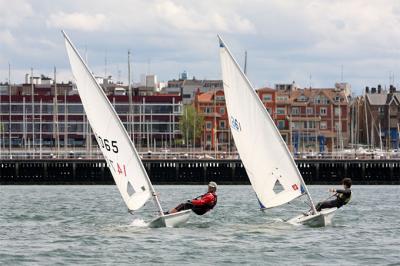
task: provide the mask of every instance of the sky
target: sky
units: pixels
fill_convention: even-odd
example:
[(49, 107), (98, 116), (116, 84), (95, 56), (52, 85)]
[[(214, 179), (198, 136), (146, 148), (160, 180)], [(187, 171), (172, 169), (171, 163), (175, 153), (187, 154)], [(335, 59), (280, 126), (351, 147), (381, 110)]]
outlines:
[(51, 76), (56, 65), (58, 80), (73, 80), (60, 30), (64, 29), (97, 75), (112, 75), (115, 80), (127, 81), (127, 50), (131, 51), (132, 68), (134, 81), (139, 81), (142, 73), (156, 74), (159, 80), (164, 81), (179, 77), (179, 73), (185, 71), (199, 79), (221, 79), (217, 35), (221, 35), (239, 63), (243, 64), (245, 50), (248, 54), (248, 76), (255, 87), (272, 86), (277, 83), (290, 83), (294, 81), (301, 87), (333, 87), (335, 82), (349, 82), (355, 94), (361, 94), (364, 87), (380, 84), (387, 87), (393, 79), (396, 86), (400, 83), (400, 1), (382, 0), (313, 1), (297, 0), (204, 0), (200, 1), (156, 0), (67, 0), (0, 0), (0, 82), (8, 82), (8, 65), (11, 64), (11, 83), (23, 82), (25, 74), (33, 67), (35, 75), (42, 74)]

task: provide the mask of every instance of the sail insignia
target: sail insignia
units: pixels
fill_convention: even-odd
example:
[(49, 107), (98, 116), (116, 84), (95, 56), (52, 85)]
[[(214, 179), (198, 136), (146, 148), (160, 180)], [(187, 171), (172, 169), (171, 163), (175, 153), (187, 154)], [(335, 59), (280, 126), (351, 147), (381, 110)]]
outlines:
[(284, 187), (282, 185), (279, 181), (279, 179), (277, 179), (273, 188), (273, 192), (274, 190), (275, 194), (278, 194), (282, 192), (283, 190), (284, 192)]

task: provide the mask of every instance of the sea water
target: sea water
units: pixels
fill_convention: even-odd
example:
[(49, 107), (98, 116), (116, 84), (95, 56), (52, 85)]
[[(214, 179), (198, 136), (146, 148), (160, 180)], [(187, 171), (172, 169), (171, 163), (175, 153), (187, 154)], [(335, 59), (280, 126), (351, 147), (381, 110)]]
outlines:
[[(337, 211), (331, 227), (315, 228), (286, 224), (284, 220), (307, 210), (308, 206), (302, 200), (263, 212), (259, 210), (257, 200), (250, 186), (218, 186), (218, 203), (215, 209), (203, 216), (192, 215), (188, 223), (180, 228), (167, 228), (151, 229), (145, 225), (155, 214), (155, 207), (151, 202), (133, 215), (129, 214), (115, 186), (0, 186), (0, 265), (113, 265), (161, 264), (170, 265), (203, 265), (207, 264), (220, 265), (242, 264), (259, 265), (360, 265), (389, 264), (396, 265), (400, 264), (400, 186), (354, 186), (351, 203)], [(205, 192), (206, 186), (156, 186), (162, 204), (165, 209), (173, 207), (178, 203), (199, 195)], [(328, 197), (328, 186), (309, 186), (310, 192), (316, 200)]]

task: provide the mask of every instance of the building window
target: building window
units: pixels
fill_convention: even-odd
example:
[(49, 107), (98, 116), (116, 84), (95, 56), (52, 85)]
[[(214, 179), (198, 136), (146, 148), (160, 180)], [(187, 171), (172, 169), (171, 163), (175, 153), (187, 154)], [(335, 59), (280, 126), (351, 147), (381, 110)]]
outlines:
[(283, 107), (278, 107), (277, 110), (277, 114), (280, 115), (285, 115), (286, 113), (285, 108)]
[(263, 94), (263, 101), (266, 102), (271, 102), (272, 100), (272, 95), (270, 94)]
[(335, 122), (335, 130), (337, 130), (338, 131), (340, 127), (339, 124), (339, 122)]
[(306, 96), (302, 95), (300, 96), (299, 96), (297, 100), (300, 102), (304, 102), (307, 101), (308, 98)]
[(206, 123), (206, 128), (207, 130), (211, 130), (212, 128), (212, 122), (208, 121)]
[(302, 127), (302, 122), (292, 122), (292, 129), (301, 129)]
[(298, 115), (300, 112), (299, 108), (297, 107), (292, 107), (291, 114), (294, 115)]
[(212, 108), (210, 107), (205, 107), (204, 109), (204, 113), (212, 113)]
[(328, 99), (324, 96), (320, 96), (320, 95), (316, 97), (314, 101), (315, 103), (320, 104), (328, 104)]
[(327, 122), (325, 121), (321, 121), (320, 124), (320, 129), (327, 129)]
[(225, 129), (226, 124), (225, 121), (224, 122), (223, 120), (219, 122), (220, 126), (221, 129)]
[(340, 102), (340, 96), (336, 96), (335, 98), (335, 102)]
[(285, 127), (285, 120), (278, 120), (277, 123), (278, 129), (284, 129)]
[(222, 107), (220, 109), (220, 114), (223, 114), (221, 115), (225, 114), (225, 109), (226, 108)]
[(315, 121), (305, 121), (304, 124), (305, 128), (314, 129), (315, 127)]
[(325, 116), (327, 115), (327, 108), (325, 107), (321, 107), (320, 110), (320, 115)]
[(288, 96), (278, 96), (277, 99), (277, 101), (287, 101), (288, 100)]
[(225, 97), (223, 96), (215, 96), (215, 100), (218, 101), (224, 101), (225, 99)]
[(335, 112), (335, 116), (339, 116), (340, 114), (340, 107), (335, 107), (334, 112)]
[(307, 107), (306, 110), (306, 114), (308, 115), (312, 115), (313, 113), (313, 107)]

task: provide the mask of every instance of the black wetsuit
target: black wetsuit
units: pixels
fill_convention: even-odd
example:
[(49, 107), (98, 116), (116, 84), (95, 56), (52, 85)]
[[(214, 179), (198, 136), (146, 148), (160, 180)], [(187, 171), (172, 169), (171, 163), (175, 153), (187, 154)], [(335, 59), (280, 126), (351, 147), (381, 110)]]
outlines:
[(329, 200), (318, 203), (316, 207), (317, 211), (321, 211), (321, 209), (333, 208), (334, 207), (340, 208), (341, 207), (349, 202), (351, 197), (351, 189), (349, 188), (345, 188), (347, 189), (340, 189), (336, 190), (336, 199), (332, 200)]

